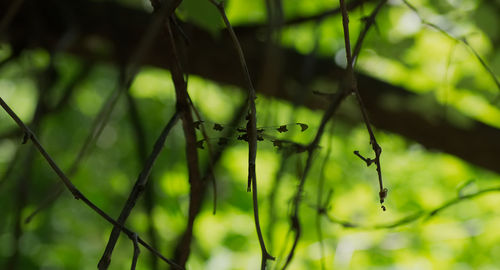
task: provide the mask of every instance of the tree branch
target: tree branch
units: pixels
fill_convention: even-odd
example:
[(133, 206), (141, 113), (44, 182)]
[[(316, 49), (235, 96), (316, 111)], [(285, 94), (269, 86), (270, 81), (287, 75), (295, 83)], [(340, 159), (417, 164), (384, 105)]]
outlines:
[[(162, 131), (159, 137), (158, 137), (145, 165), (138, 177), (130, 194), (123, 208), (117, 221), (119, 224), (123, 226), (140, 196), (146, 187), (151, 171), (155, 162), (164, 146), (167, 137), (171, 130), (175, 125), (180, 116), (180, 112), (175, 112)], [(115, 226), (111, 233), (105, 250), (99, 262), (98, 267), (100, 269), (107, 269), (110, 263), (112, 253), (118, 239), (120, 232), (120, 228)]]
[[(126, 234), (131, 238), (132, 238), (135, 233), (123, 226), (113, 219), (106, 213), (93, 203), (77, 189), (68, 177), (64, 173), (46, 151), (34, 134), (5, 102), (0, 96), (0, 105), (9, 115), (23, 131), (26, 135), (28, 137), (50, 166), (59, 177), (66, 187), (73, 195), (75, 199), (80, 200), (95, 212), (102, 217), (108, 222), (118, 227)], [(139, 243), (145, 247), (170, 265), (178, 269), (184, 269), (163, 256), (143, 240), (139, 237), (137, 237)]]
[[(439, 115), (429, 115), (429, 111), (439, 110), (442, 106), (432, 99), (426, 100), (426, 109), (406, 105), (413, 104), (422, 97), (403, 88), (360, 73), (355, 73), (359, 89), (372, 122), (378, 128), (399, 134), (426, 147), (451, 154), (471, 163), (499, 173), (497, 154), (500, 150), (500, 129), (482, 123), (451, 108), (446, 111), (463, 120), (468, 125), (464, 126)], [(68, 52), (89, 60), (122, 63), (126, 61), (127, 54), (108, 54), (88, 45), (91, 40), (99, 39), (110, 45), (117, 51), (130, 52), (137, 46), (139, 36), (148, 28), (150, 14), (138, 10), (134, 10), (109, 2), (93, 2), (74, 0), (71, 5), (78, 8), (73, 19), (79, 28), (79, 35), (76, 41), (68, 48)], [(234, 71), (240, 67), (227, 52), (234, 47), (228, 34), (223, 33), (217, 40), (208, 33), (192, 25), (183, 24), (183, 28), (190, 39), (188, 66), (190, 73), (225, 84), (247, 87), (241, 77), (234, 75)], [(36, 7), (40, 17), (48, 26), (42, 30), (33, 28), (29, 23), (30, 11), (23, 6), (18, 13), (18, 18), (12, 22), (6, 39), (14, 48), (44, 48), (51, 50), (63, 34), (59, 25), (53, 23), (53, 18), (61, 17), (53, 3), (59, 0), (55, 0)], [(283, 69), (272, 84), (265, 84), (258, 89), (261, 94), (293, 102), (297, 92), (305, 89), (291, 87), (296, 81), (300, 81), (302, 72), (295, 67), (302, 65), (306, 57), (291, 49), (283, 49)], [(259, 70), (265, 60), (260, 57), (266, 50), (266, 44), (258, 40), (255, 29), (235, 28), (245, 53), (249, 71)], [(316, 69), (310, 81), (320, 80), (334, 85), (343, 78), (344, 71), (329, 59), (315, 57)], [(145, 64), (170, 69), (169, 65), (163, 61), (167, 56), (162, 42), (155, 42), (145, 53), (141, 64)], [(322, 98), (307, 91), (302, 95), (301, 104), (311, 109), (324, 110), (328, 107)], [(387, 107), (385, 101), (389, 96), (393, 104), (399, 104), (399, 107)], [(0, 2), (0, 18), (6, 11), (5, 2)], [(262, 74), (254, 71), (252, 80), (257, 81)], [(338, 115), (353, 122), (352, 116)], [(268, 85), (278, 86), (273, 88)]]
[[(365, 25), (365, 30), (361, 34), (356, 45), (357, 51), (355, 54), (351, 54), (351, 49), (348, 24), (349, 22), (348, 15), (344, 0), (340, 0), (340, 2), (342, 13), (342, 20), (344, 32), (344, 36), (347, 64), (347, 69), (346, 90), (355, 93), (365, 125), (370, 137), (370, 143), (375, 154), (373, 161), (375, 163), (378, 176), (379, 185), (380, 191), (379, 190), (380, 203), (383, 203), (387, 195), (387, 190), (383, 185), (380, 161), (380, 157), (382, 150), (377, 141), (371, 126), (370, 121), (358, 88), (358, 84), (354, 72), (354, 60), (359, 52), (363, 41), (366, 34), (373, 23), (375, 16), (386, 1), (382, 0), (372, 13), (371, 18)], [(381, 205), (382, 209), (386, 210), (385, 206)], [(366, 161), (363, 157), (362, 159)]]
[(255, 226), (261, 249), (261, 269), (266, 270), (267, 260), (275, 260), (275, 258), (267, 251), (262, 233), (259, 219), (257, 187), (256, 168), (255, 162), (257, 153), (257, 130), (256, 126), (257, 120), (256, 115), (257, 113), (255, 104), (256, 94), (241, 46), (237, 37), (225, 13), (223, 2), (218, 3), (214, 0), (209, 0), (212, 4), (216, 6), (219, 11), (229, 33), (233, 44), (236, 50), (247, 87), (248, 93), (248, 102), (249, 112), (247, 116), (248, 121), (246, 127), (248, 138), (249, 151), (248, 172), (248, 180), (247, 191), (252, 191), (252, 197)]

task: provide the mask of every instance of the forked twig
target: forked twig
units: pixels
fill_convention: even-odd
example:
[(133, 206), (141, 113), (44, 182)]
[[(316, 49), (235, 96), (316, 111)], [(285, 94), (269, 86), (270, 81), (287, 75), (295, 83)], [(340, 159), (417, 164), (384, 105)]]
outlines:
[(134, 249), (132, 261), (131, 268), (131, 270), (135, 270), (136, 268), (137, 263), (140, 252), (140, 249), (138, 243), (137, 235), (138, 234), (134, 233), (132, 239)]
[[(387, 190), (383, 185), (380, 161), (380, 157), (382, 150), (376, 139), (369, 120), (368, 115), (359, 92), (354, 72), (354, 59), (358, 56), (355, 54), (351, 54), (351, 47), (349, 33), (349, 20), (347, 11), (344, 0), (340, 0), (340, 2), (342, 13), (342, 21), (344, 33), (344, 38), (346, 51), (347, 65), (347, 71), (346, 90), (354, 93), (359, 104), (362, 115), (365, 125), (370, 137), (370, 143), (375, 154), (375, 158), (372, 160), (363, 158), (359, 153), (357, 155), (363, 159), (368, 165), (372, 162), (375, 163), (378, 176), (379, 186), (380, 190), (379, 193), (380, 203), (383, 203), (387, 195)], [(382, 0), (373, 12), (370, 20), (365, 27), (369, 28), (372, 24), (375, 16), (386, 1)], [(357, 45), (363, 41), (367, 31), (367, 30), (363, 32), (355, 48), (359, 49), (354, 53), (359, 53), (361, 45)], [(380, 207), (385, 211), (386, 209), (384, 205)]]
[[(353, 70), (351, 52), (350, 47), (349, 34), (348, 29), (344, 32), (346, 43), (346, 55), (348, 60), (347, 81), (348, 87), (343, 87), (339, 94), (333, 96), (333, 99), (323, 115), (317, 132), (313, 140), (308, 147), (308, 154), (305, 167), (296, 194), (294, 198), (292, 215), (291, 216), (291, 229), (295, 231), (295, 235), (294, 242), (282, 269), (285, 270), (292, 260), (294, 256), (297, 245), (301, 235), (301, 228), (299, 214), (300, 203), (305, 183), (312, 164), (313, 157), (315, 150), (318, 146), (324, 132), (327, 123), (331, 119), (342, 102), (353, 90), (353, 88), (357, 88)], [(376, 153), (380, 156), (381, 149), (376, 142), (374, 135), (372, 140), (371, 138), (372, 147), (379, 149)], [(347, 12), (344, 1), (341, 0), (340, 3), (343, 16), (347, 14)], [(379, 182), (381, 185), (382, 181), (380, 167), (377, 167), (377, 171), (379, 174)], [(382, 191), (388, 192), (381, 187), (380, 197), (385, 196)], [(361, 107), (364, 117), (366, 114), (361, 103)], [(365, 39), (360, 37), (359, 41), (361, 42)], [(368, 123), (369, 131), (371, 131), (371, 128)], [(364, 118), (366, 124), (368, 119)], [(342, 20), (345, 23), (346, 18)], [(357, 101), (361, 101), (359, 97)], [(379, 161), (377, 161), (378, 165), (379, 166)], [(368, 27), (372, 24), (366, 26)]]
[[(105, 212), (93, 203), (84, 195), (79, 191), (46, 151), (34, 134), (5, 102), (0, 96), (0, 105), (9, 115), (23, 131), (26, 135), (33, 143), (34, 145), (51, 167), (74, 197), (75, 199), (80, 200), (95, 212), (102, 217), (108, 222), (115, 226), (119, 227), (122, 231), (130, 237), (133, 237), (134, 232), (123, 226), (113, 219)], [(159, 253), (158, 251), (154, 249), (147, 243), (139, 237), (137, 237), (138, 242), (168, 264), (177, 269), (184, 269)]]
[[(153, 166), (160, 153), (163, 148), (166, 139), (169, 133), (176, 123), (180, 116), (180, 112), (175, 112), (157, 139), (153, 149), (144, 167), (139, 175), (129, 196), (123, 208), (117, 221), (119, 224), (123, 225), (129, 216), (139, 197), (145, 189)], [(112, 253), (118, 239), (120, 232), (120, 227), (114, 227), (111, 233), (105, 250), (98, 264), (99, 269), (104, 269), (108, 268), (111, 258)]]

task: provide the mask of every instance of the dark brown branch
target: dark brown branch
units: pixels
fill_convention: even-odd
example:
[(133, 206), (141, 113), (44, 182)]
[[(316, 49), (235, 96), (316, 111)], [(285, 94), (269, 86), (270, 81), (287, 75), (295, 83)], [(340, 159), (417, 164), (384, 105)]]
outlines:
[(347, 97), (348, 93), (347, 91), (342, 91), (337, 95), (336, 95), (323, 115), (319, 126), (316, 134), (312, 142), (308, 146), (306, 163), (303, 174), (301, 178), (295, 195), (293, 201), (293, 208), (291, 217), (291, 230), (295, 231), (295, 235), (293, 244), (286, 261), (282, 269), (285, 270), (292, 260), (294, 256), (296, 247), (300, 238), (301, 234), (301, 229), (299, 213), (302, 195), (304, 188), (305, 183), (312, 164), (314, 153), (318, 146), (323, 134), (325, 130), (326, 125), (333, 116), (341, 104), (343, 100)]
[(137, 234), (134, 234), (132, 239), (133, 245), (134, 250), (133, 255), (131, 267), (131, 270), (135, 270), (136, 268), (137, 263), (140, 252), (140, 248), (139, 247), (137, 238)]
[(375, 24), (375, 19), (382, 7), (386, 4), (387, 0), (381, 0), (369, 16), (364, 19), (365, 24), (359, 35), (358, 39), (355, 45), (352, 56), (353, 66), (357, 63), (356, 59), (358, 58), (360, 52), (365, 38), (371, 26)]
[[(189, 208), (188, 219), (185, 232), (176, 247), (174, 258), (179, 264), (184, 267), (190, 255), (193, 235), (194, 223), (200, 209), (204, 191), (204, 185), (201, 181), (196, 141), (196, 136), (191, 109), (189, 101), (190, 99), (187, 90), (187, 82), (184, 77), (184, 73), (176, 43), (176, 38), (171, 27), (175, 26), (174, 18), (168, 17), (164, 23), (168, 46), (168, 55), (170, 60), (172, 79), (174, 85), (176, 96), (176, 108), (180, 113), (186, 144), (185, 149), (186, 153), (188, 174), (190, 187), (189, 202)], [(181, 2), (177, 0), (177, 5)]]
[(261, 230), (259, 218), (256, 170), (256, 166), (255, 162), (257, 153), (257, 131), (256, 124), (257, 120), (256, 115), (256, 108), (255, 104), (256, 94), (241, 46), (235, 33), (225, 13), (223, 2), (218, 3), (214, 0), (208, 0), (216, 6), (219, 11), (227, 29), (235, 49), (236, 49), (245, 80), (248, 92), (248, 103), (249, 109), (247, 127), (249, 150), (248, 173), (248, 182), (247, 191), (252, 191), (252, 196), (254, 215), (254, 219), (262, 255), (261, 262), (261, 269), (266, 270), (267, 260), (274, 260), (275, 258), (267, 251)]
[[(209, 167), (207, 171), (210, 174), (209, 177), (210, 178), (212, 183), (213, 197), (213, 215), (217, 214), (216, 213), (217, 203), (217, 186), (216, 179), (213, 166), (214, 166), (213, 161), (214, 153), (212, 148), (212, 144), (209, 142), (208, 137), (205, 126), (203, 125), (202, 124), (200, 128), (202, 133), (203, 139), (207, 142), (208, 158), (208, 165)], [(196, 107), (190, 97), (188, 97), (189, 99), (189, 103), (193, 112), (194, 112), (197, 119), (197, 121), (202, 121), (201, 115)]]
[[(365, 125), (370, 137), (370, 143), (375, 154), (373, 161), (375, 163), (378, 176), (379, 185), (380, 191), (379, 190), (380, 203), (383, 203), (387, 195), (387, 190), (383, 185), (380, 161), (380, 157), (382, 149), (377, 142), (376, 138), (372, 129), (368, 114), (358, 89), (357, 80), (354, 73), (354, 59), (358, 56), (355, 54), (351, 54), (351, 48), (348, 23), (349, 24), (348, 15), (344, 0), (340, 0), (340, 2), (342, 13), (342, 20), (347, 62), (347, 69), (346, 90), (355, 93)], [(355, 47), (358, 48), (357, 54), (360, 51), (361, 45), (368, 30), (372, 25), (375, 17), (379, 10), (384, 5), (386, 1), (382, 0), (372, 13), (371, 18), (365, 25), (365, 29), (361, 34)], [(382, 209), (386, 210), (385, 206), (381, 205)]]
[[(128, 64), (126, 68), (121, 70), (119, 83), (115, 90), (110, 95), (101, 108), (93, 123), (89, 133), (84, 142), (70, 168), (68, 174), (71, 177), (78, 169), (80, 163), (87, 153), (89, 149), (99, 137), (110, 118), (112, 112), (122, 92), (126, 91), (130, 86), (134, 78), (140, 67), (140, 62), (144, 57), (145, 54), (151, 46), (160, 28), (163, 15), (161, 14), (156, 14), (150, 21), (146, 32), (141, 34), (142, 37), (128, 60)], [(46, 207), (53, 203), (62, 193), (63, 189), (56, 185), (53, 189), (57, 191), (43, 201), (45, 202), (31, 214), (27, 219), (28, 222), (38, 213)], [(163, 9), (168, 11), (171, 7), (165, 4)], [(82, 75), (85, 75), (85, 67)]]
[[(353, 60), (351, 53), (348, 28), (346, 32), (346, 20), (349, 20), (344, 15), (347, 15), (345, 4), (342, 0), (340, 2), (343, 15), (344, 32), (346, 47), (346, 54), (348, 65), (347, 70), (348, 76), (346, 82), (352, 86), (343, 87), (339, 93), (333, 97), (333, 99), (330, 105), (324, 114), (314, 140), (309, 144), (307, 154), (308, 152), (304, 173), (300, 181), (293, 203), (293, 213), (291, 217), (291, 228), (295, 233), (294, 241), (283, 268), (283, 270), (287, 268), (294, 256), (296, 247), (301, 235), (301, 229), (299, 213), (301, 199), (304, 187), (312, 162), (314, 152), (320, 141), (327, 123), (333, 116), (344, 99), (355, 89), (357, 90), (356, 82), (354, 76), (354, 72), (352, 68)], [(371, 143), (375, 151), (376, 146), (380, 149), (376, 141), (368, 121), (364, 107), (361, 103), (360, 106), (371, 137)], [(379, 174), (379, 183), (381, 183), (380, 163), (378, 161), (379, 152), (375, 152), (378, 153), (376, 158), (377, 170)], [(358, 102), (362, 102), (361, 101), (358, 92)], [(359, 41), (363, 42), (363, 37), (360, 37)], [(382, 203), (382, 193), (381, 193), (380, 193)], [(381, 184), (381, 192), (383, 188)]]
[[(68, 177), (64, 173), (46, 151), (34, 134), (10, 108), (0, 96), (0, 105), (9, 115), (23, 131), (28, 137), (50, 166), (59, 177), (69, 191), (71, 192), (75, 199), (80, 200), (95, 212), (102, 217), (108, 222), (118, 227), (131, 238), (135, 233), (121, 225), (93, 203), (77, 189)], [(178, 269), (184, 269), (163, 256), (143, 240), (139, 237), (137, 237), (139, 243), (158, 256), (167, 263)]]
[[(426, 100), (426, 109), (406, 105), (413, 104), (422, 97), (403, 88), (360, 73), (356, 73), (359, 89), (372, 122), (377, 128), (399, 134), (428, 148), (452, 154), (470, 163), (500, 173), (496, 154), (500, 152), (500, 129), (485, 124), (463, 114), (452, 108), (447, 109), (447, 115), (452, 114), (466, 122), (466, 127), (439, 115), (429, 115), (429, 111), (440, 110), (442, 106), (432, 99)], [(138, 38), (148, 26), (151, 15), (143, 11), (130, 9), (111, 2), (102, 2), (73, 0), (71, 5), (79, 8), (73, 19), (79, 27), (79, 38), (68, 48), (68, 52), (89, 60), (117, 63), (125, 63), (129, 54), (103, 54), (94, 48), (88, 46), (90, 40), (100, 39), (112, 45), (115, 51), (132, 52), (138, 43)], [(224, 84), (246, 87), (245, 81), (234, 73), (239, 67), (233, 55), (226, 53), (234, 47), (227, 33), (222, 33), (217, 40), (208, 33), (192, 25), (183, 24), (183, 28), (190, 39), (188, 66), (190, 73)], [(301, 88), (292, 87), (293, 83), (301, 80), (302, 72), (297, 67), (303, 65), (305, 56), (291, 49), (282, 48), (283, 58), (283, 69), (272, 84), (264, 84), (258, 89), (260, 94), (296, 103), (296, 92), (302, 92), (301, 104), (313, 110), (326, 110), (328, 106), (322, 97), (306, 92)], [(49, 39), (28, 38), (35, 37), (38, 30), (29, 25), (29, 11), (23, 5), (17, 16), (25, 19), (13, 21), (9, 30), (10, 36), (6, 40), (16, 51), (20, 48), (45, 48), (50, 51), (56, 46), (58, 40), (63, 34), (51, 20), (59, 16), (53, 3), (61, 0), (56, 0), (49, 2), (45, 2), (37, 10), (41, 20), (47, 23), (48, 27), (43, 29), (42, 36)], [(238, 26), (235, 30), (245, 53), (249, 70), (259, 70), (265, 60), (261, 57), (267, 48), (264, 42), (259, 41), (256, 30)], [(326, 58), (314, 57), (315, 69), (311, 81), (321, 80), (333, 86), (344, 77), (345, 71)], [(141, 63), (167, 69), (171, 68), (163, 59), (168, 56), (159, 36), (151, 48), (147, 50)], [(359, 121), (355, 116), (341, 114), (342, 118), (351, 121)], [(0, 18), (5, 14), (5, 2), (0, 2)], [(254, 71), (252, 81), (259, 81), (262, 74)], [(394, 102), (398, 107), (386, 106), (388, 96)], [(270, 85), (278, 86), (273, 89)]]
[(223, 20), (238, 56), (241, 69), (243, 73), (248, 94), (249, 119), (248, 120), (247, 130), (249, 139), (248, 141), (249, 147), (249, 167), (247, 191), (251, 190), (252, 181), (256, 180), (255, 167), (255, 161), (257, 152), (256, 111), (255, 104), (256, 94), (244, 55), (242, 48), (236, 35), (225, 13), (223, 2), (218, 3), (214, 0), (209, 0), (219, 11)]
[[(145, 128), (141, 119), (141, 116), (137, 107), (136, 101), (130, 92), (127, 90), (126, 95), (128, 103), (129, 113), (131, 125), (135, 136), (138, 161), (142, 166), (148, 162), (148, 147)], [(157, 249), (157, 232), (154, 225), (154, 221), (153, 210), (155, 202), (155, 197), (154, 184), (146, 185), (144, 199), (144, 207), (148, 217), (148, 235), (153, 248)], [(152, 256), (151, 269), (154, 270), (158, 269), (158, 261), (156, 256)], [(149, 181), (153, 182), (152, 176), (150, 174)]]
[[(175, 112), (162, 131), (159, 137), (158, 137), (145, 165), (138, 177), (130, 194), (123, 208), (117, 221), (119, 224), (123, 226), (140, 196), (146, 187), (150, 174), (155, 162), (164, 146), (165, 141), (169, 133), (176, 123), (180, 116), (179, 112)], [(107, 269), (110, 263), (113, 250), (120, 234), (120, 227), (114, 227), (111, 233), (105, 250), (98, 265), (98, 269)]]
[[(13, 229), (12, 236), (13, 234), (12, 253), (7, 260), (5, 269), (16, 269), (19, 267), (20, 251), (20, 240), (23, 234), (22, 217), (22, 213), (28, 202), (28, 195), (31, 188), (31, 179), (33, 172), (33, 163), (35, 159), (35, 150), (33, 146), (29, 145), (22, 164), (23, 171), (16, 181), (15, 200), (14, 206)], [(39, 85), (38, 90), (39, 95), (34, 114), (33, 119), (32, 127), (34, 130), (38, 130), (41, 124), (42, 119), (46, 116), (46, 112), (44, 104), (44, 100), (47, 94), (54, 82), (55, 81), (51, 79), (47, 81), (47, 87), (43, 87), (43, 89), (39, 79), (38, 82)], [(44, 74), (53, 66), (49, 64), (49, 68), (41, 73)], [(23, 138), (23, 144), (25, 144), (27, 140)], [(14, 166), (14, 162), (10, 165)]]
[[(117, 87), (109, 96), (101, 107), (100, 111), (94, 119), (92, 126), (83, 144), (70, 167), (67, 174), (70, 178), (77, 172), (82, 161), (86, 156), (101, 134), (109, 120), (112, 112), (122, 91), (122, 87)], [(42, 203), (26, 218), (26, 222), (30, 222), (35, 216), (58, 199), (64, 190), (61, 185), (61, 182), (57, 182), (50, 190), (55, 191), (44, 199)]]

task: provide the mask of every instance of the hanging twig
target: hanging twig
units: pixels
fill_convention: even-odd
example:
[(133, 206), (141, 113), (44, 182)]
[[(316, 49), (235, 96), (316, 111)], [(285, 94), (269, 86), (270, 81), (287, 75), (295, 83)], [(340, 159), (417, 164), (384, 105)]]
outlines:
[[(340, 0), (340, 2), (342, 13), (342, 21), (344, 32), (344, 38), (346, 51), (347, 65), (347, 71), (346, 90), (354, 93), (358, 101), (365, 125), (370, 137), (370, 143), (375, 154), (375, 158), (372, 160), (375, 164), (378, 177), (380, 191), (379, 192), (380, 202), (382, 205), (387, 195), (387, 190), (383, 185), (380, 161), (380, 157), (382, 149), (378, 144), (370, 123), (367, 113), (357, 86), (357, 81), (354, 72), (354, 60), (357, 55), (351, 54), (351, 47), (349, 33), (349, 26), (348, 28), (349, 20), (348, 15), (344, 0)], [(367, 23), (365, 27), (367, 28), (371, 26), (374, 20), (375, 15), (377, 14), (383, 4), (385, 4), (385, 0), (382, 0), (370, 17), (371, 18)], [(363, 41), (368, 30), (362, 32), (363, 35), (360, 38), (358, 44)], [(359, 153), (357, 155), (363, 159), (369, 165), (368, 159), (363, 158)], [(356, 48), (360, 48), (355, 52), (358, 53), (362, 45), (356, 45)], [(385, 211), (386, 209), (384, 205), (380, 207)]]
[[(300, 203), (306, 179), (311, 167), (314, 151), (318, 146), (323, 134), (327, 123), (331, 119), (342, 102), (352, 91), (352, 86), (355, 82), (354, 77), (354, 73), (352, 69), (352, 61), (348, 31), (344, 33), (346, 41), (346, 55), (348, 59), (348, 76), (346, 81), (349, 87), (343, 87), (339, 93), (333, 96), (333, 99), (323, 115), (322, 119), (315, 137), (312, 142), (308, 146), (308, 155), (306, 160), (306, 164), (304, 169), (304, 173), (299, 183), (293, 203), (293, 209), (291, 217), (291, 228), (295, 233), (294, 242), (286, 260), (285, 264), (282, 269), (286, 269), (289, 264), (292, 260), (295, 253), (295, 250), (301, 235), (301, 228), (299, 214)], [(382, 187), (379, 196), (384, 199), (387, 191)], [(342, 0), (340, 3), (343, 14), (347, 14), (345, 5)], [(380, 167), (376, 170), (379, 174), (379, 183), (381, 183), (381, 176)], [(372, 147), (379, 146), (377, 145), (373, 135)], [(361, 106), (363, 113), (365, 108)], [(363, 41), (362, 37), (359, 41)], [(381, 193), (385, 190), (385, 194)], [(380, 147), (377, 148), (381, 151)], [(371, 126), (369, 130), (371, 131)]]
[(261, 269), (264, 270), (267, 264), (267, 260), (273, 260), (275, 259), (266, 249), (260, 225), (258, 207), (257, 181), (256, 176), (256, 168), (255, 163), (257, 152), (256, 105), (255, 105), (256, 93), (252, 83), (244, 55), (240, 44), (226, 15), (223, 2), (218, 3), (214, 0), (209, 0), (212, 4), (216, 6), (219, 11), (228, 31), (238, 55), (242, 70), (246, 81), (248, 93), (249, 112), (248, 116), (247, 129), (249, 149), (248, 180), (247, 191), (252, 191), (252, 195), (255, 224), (262, 255), (261, 264)]

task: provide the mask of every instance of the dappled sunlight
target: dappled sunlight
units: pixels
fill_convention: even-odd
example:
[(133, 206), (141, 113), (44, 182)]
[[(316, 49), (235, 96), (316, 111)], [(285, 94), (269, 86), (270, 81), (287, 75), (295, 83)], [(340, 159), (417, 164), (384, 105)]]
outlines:
[[(243, 49), (241, 53), (223, 27), (217, 5), (188, 0), (159, 28), (158, 39), (145, 46), (139, 34), (149, 30), (151, 2), (113, 1), (104, 18), (118, 25), (86, 27), (99, 19), (102, 1), (77, 1), (88, 8), (81, 10), (66, 34), (41, 18), (57, 9), (51, 1), (46, 9), (33, 9), (41, 26), (35, 31), (20, 18), (7, 23), (17, 28), (7, 28), (0, 47), (0, 176), (0, 269), (95, 269), (114, 226), (120, 234), (109, 269), (129, 269), (134, 262), (133, 252), (141, 251), (136, 269), (165, 269), (172, 260), (189, 269), (258, 269), (263, 260), (268, 269), (454, 269), (493, 269), (500, 264), (500, 181), (496, 143), (500, 128), (498, 26), (492, 2), (467, 0), (390, 0), (382, 7), (373, 22), (370, 18), (377, 2), (358, 3), (354, 0), (344, 14), (333, 1), (227, 1), (225, 9)], [(365, 26), (372, 25), (354, 65), (352, 52), (346, 51), (344, 37), (346, 14), (349, 18), (350, 45), (353, 50)], [(250, 85), (239, 66), (246, 67), (257, 94), (253, 111)], [(96, 51), (86, 43), (101, 39), (110, 46), (108, 51)], [(255, 164), (249, 153), (253, 153), (252, 138), (257, 144)], [(247, 186), (249, 177), (257, 181), (258, 190)]]

